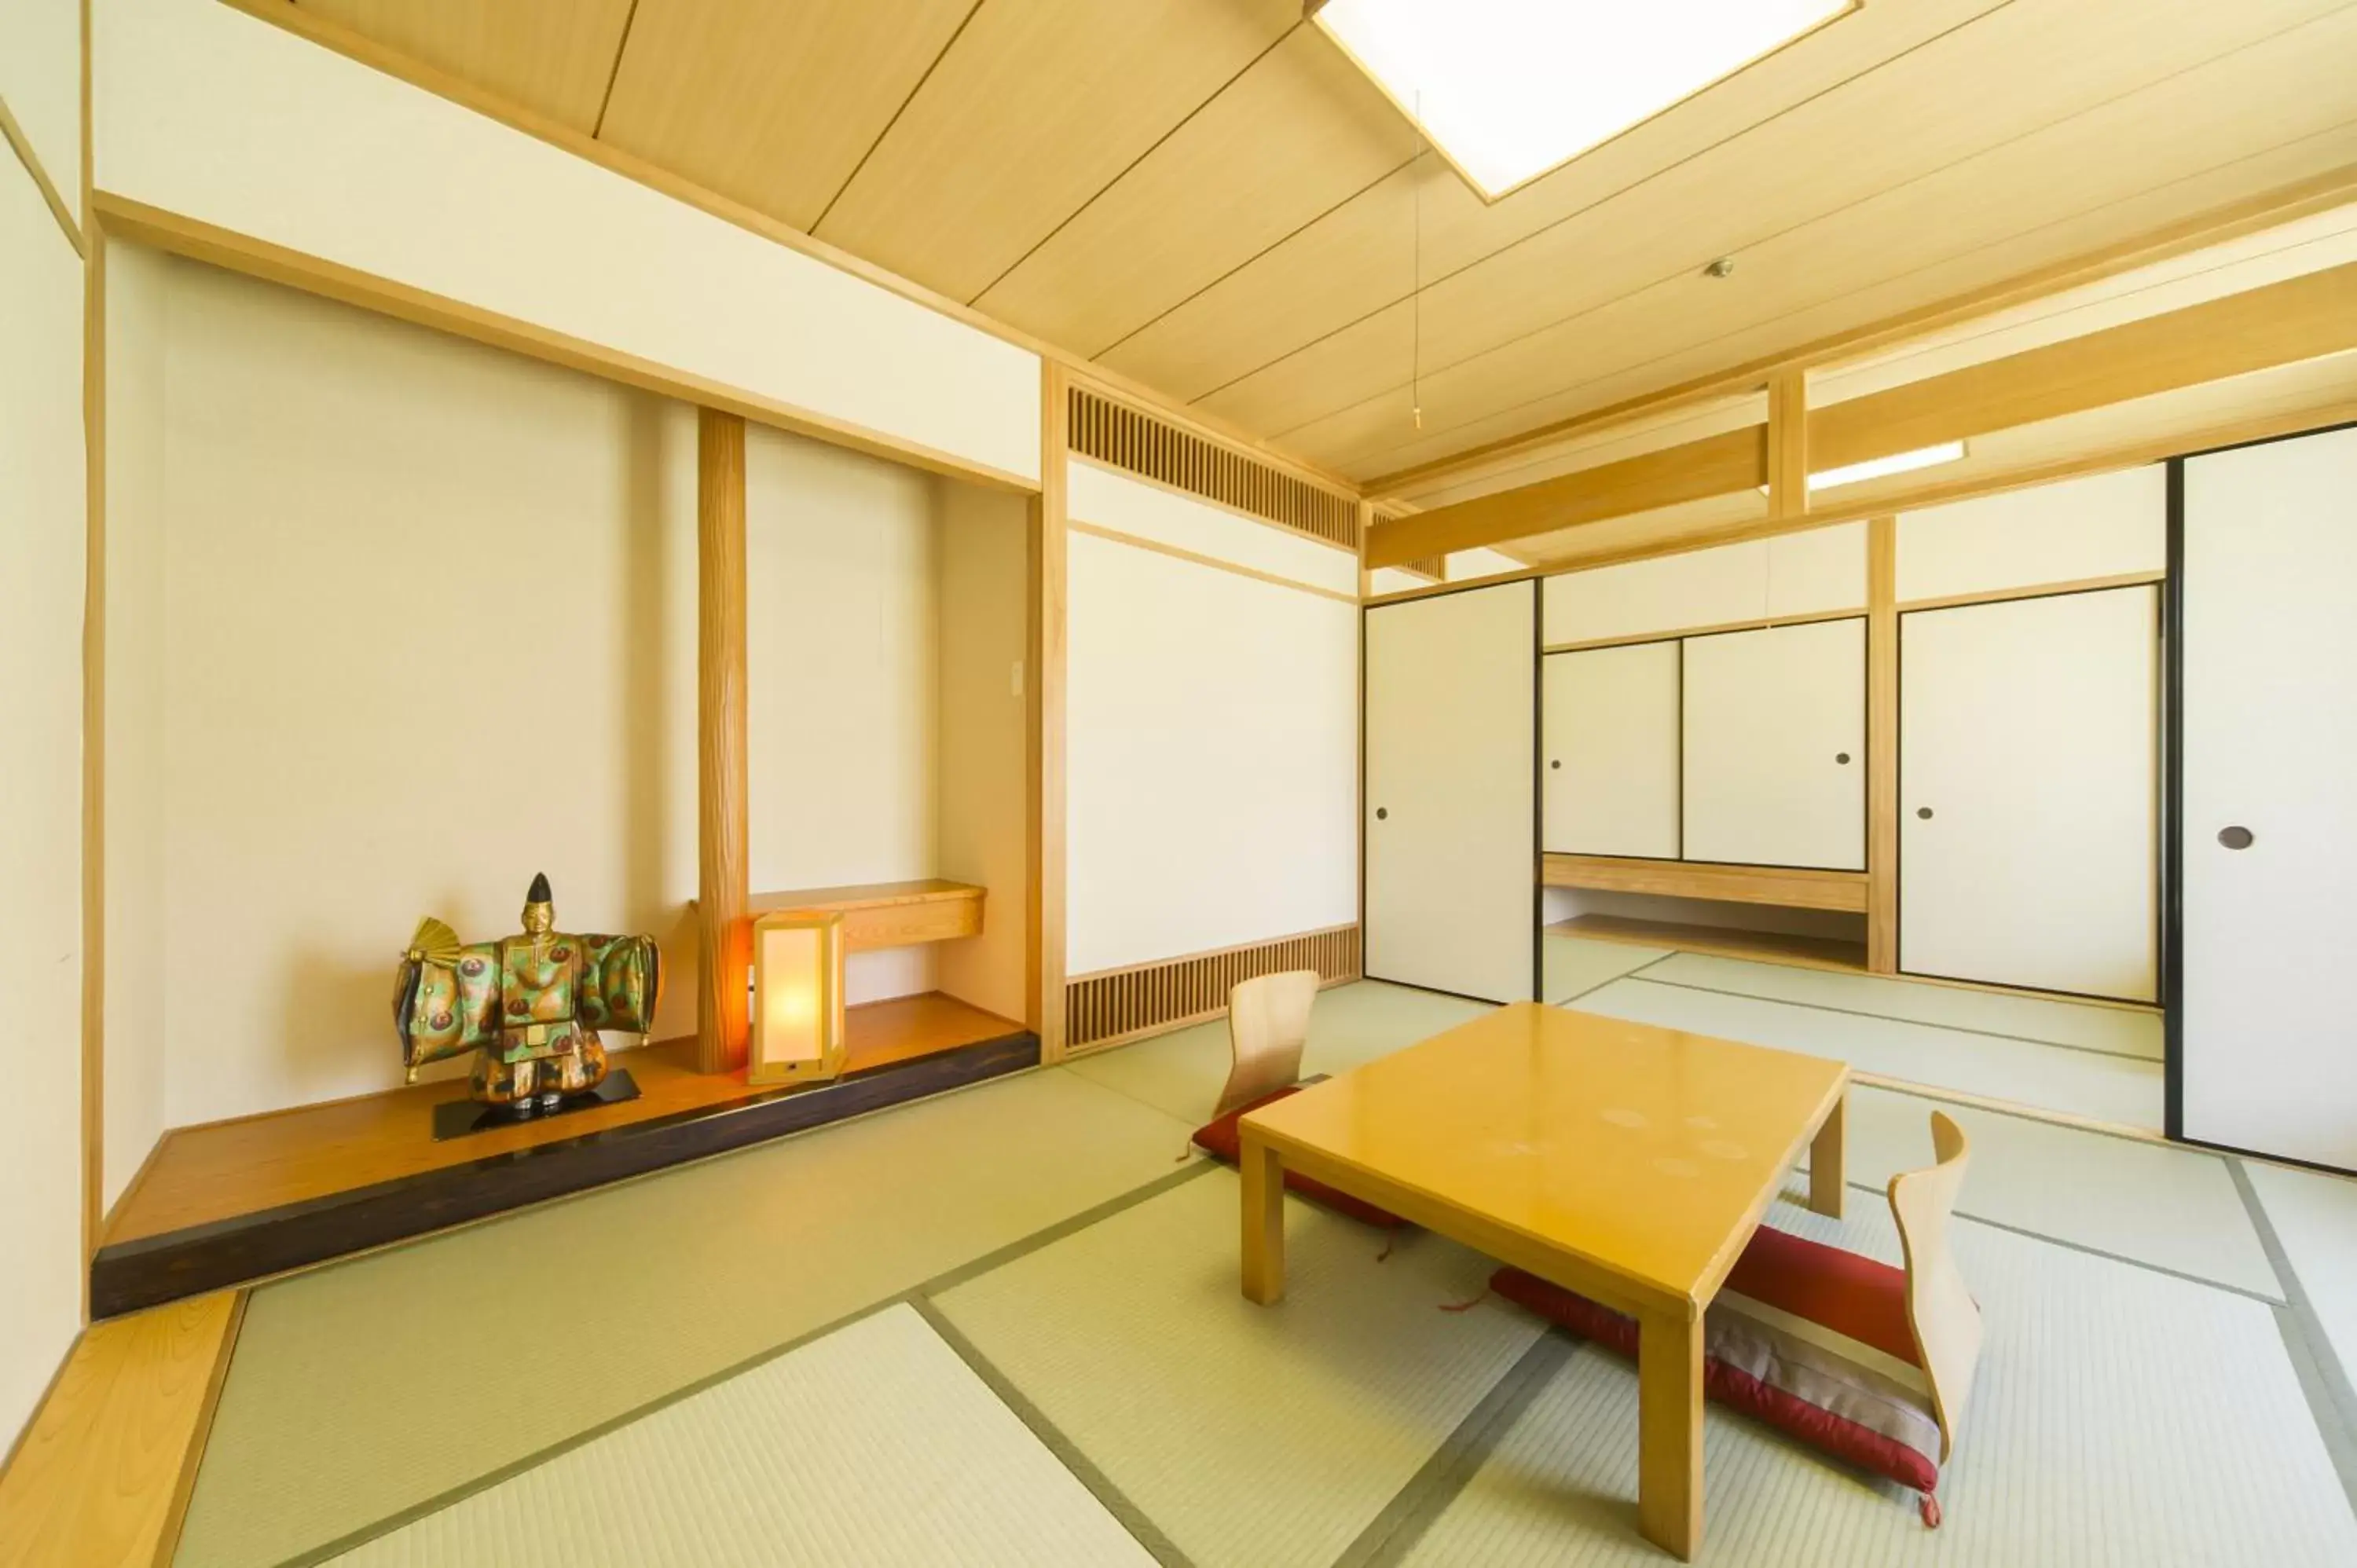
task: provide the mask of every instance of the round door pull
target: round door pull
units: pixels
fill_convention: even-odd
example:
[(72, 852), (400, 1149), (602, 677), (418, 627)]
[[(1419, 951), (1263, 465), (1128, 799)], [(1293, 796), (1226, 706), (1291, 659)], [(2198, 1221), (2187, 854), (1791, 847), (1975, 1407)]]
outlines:
[(1387, 809), (1379, 807), (1375, 814), (1378, 820), (1386, 820), (1388, 815)]
[(1550, 766), (1551, 769), (1560, 769), (1561, 764), (1560, 759), (1555, 759), (1550, 761)]
[(1920, 807), (1916, 812), (1920, 820), (1931, 820), (1933, 816), (1933, 810), (1928, 807)]
[(1852, 758), (1848, 752), (1845, 751), (1836, 754), (1835, 760), (1838, 765), (1847, 765)]
[(2255, 835), (2248, 828), (2239, 825), (2229, 825), (2217, 834), (2218, 843), (2229, 850), (2238, 851), (2248, 848), (2255, 841)]

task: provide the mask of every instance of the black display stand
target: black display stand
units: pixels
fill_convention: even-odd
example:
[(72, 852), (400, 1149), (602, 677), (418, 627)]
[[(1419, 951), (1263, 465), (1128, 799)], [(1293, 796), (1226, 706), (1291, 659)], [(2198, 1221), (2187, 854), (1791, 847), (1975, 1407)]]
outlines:
[(485, 1103), (469, 1099), (444, 1102), (434, 1107), (433, 1139), (441, 1142), (494, 1129), (546, 1121), (579, 1111), (636, 1100), (640, 1092), (628, 1069), (611, 1069), (594, 1090), (564, 1098), (554, 1110), (520, 1111), (513, 1106)]

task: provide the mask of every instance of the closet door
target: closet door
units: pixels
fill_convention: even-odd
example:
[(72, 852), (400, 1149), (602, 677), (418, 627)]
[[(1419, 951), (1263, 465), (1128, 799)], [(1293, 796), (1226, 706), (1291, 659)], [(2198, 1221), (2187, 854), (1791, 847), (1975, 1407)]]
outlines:
[(1544, 846), (1552, 853), (1667, 858), (1679, 855), (1679, 646), (1674, 640), (1550, 655), (1543, 660)]
[(1837, 869), (1865, 868), (1865, 620), (1856, 618), (1685, 639), (1684, 645), (1684, 856), (1688, 860)]
[(2158, 937), (2159, 599), (2157, 586), (2136, 586), (1904, 614), (1900, 618), (1900, 967), (1909, 972), (2143, 1001), (2156, 1000)]
[(2183, 467), (2180, 650), (2181, 942), (2177, 950), (2179, 1122), (2170, 1132), (2222, 1145), (2357, 1170), (2357, 1009), (2350, 1002), (2352, 889), (2357, 889), (2357, 431), (2339, 431), (2185, 460)]
[(1504, 1003), (1535, 996), (1536, 859), (1535, 761), (1536, 725), (1535, 583), (1524, 581), (1372, 607), (1365, 612), (1365, 972), (1368, 976)]

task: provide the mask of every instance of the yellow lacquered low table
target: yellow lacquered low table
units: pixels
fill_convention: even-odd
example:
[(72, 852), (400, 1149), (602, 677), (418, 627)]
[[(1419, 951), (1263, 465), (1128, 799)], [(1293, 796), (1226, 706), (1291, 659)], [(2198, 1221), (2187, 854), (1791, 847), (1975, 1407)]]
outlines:
[(1513, 1004), (1253, 1112), (1241, 1121), (1243, 1294), (1263, 1305), (1284, 1296), (1283, 1171), (1296, 1170), (1628, 1314), (1640, 1323), (1640, 1521), (1646, 1537), (1682, 1558), (1695, 1555), (1702, 1537), (1703, 1315), (1803, 1149), (1810, 1149), (1810, 1207), (1835, 1218), (1842, 1212), (1846, 1064), (1532, 1004)]

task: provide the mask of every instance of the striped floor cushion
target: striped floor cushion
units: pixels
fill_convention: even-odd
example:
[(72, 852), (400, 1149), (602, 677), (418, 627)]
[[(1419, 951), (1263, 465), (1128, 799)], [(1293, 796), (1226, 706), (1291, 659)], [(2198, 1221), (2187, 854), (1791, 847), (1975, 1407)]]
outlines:
[[(1762, 1225), (1706, 1313), (1705, 1343), (1706, 1395), (1835, 1456), (1921, 1492), (1925, 1522), (1936, 1525), (1941, 1434), (1907, 1313), (1903, 1271)], [(1636, 1321), (1570, 1291), (1513, 1268), (1502, 1268), (1491, 1281), (1496, 1294), (1633, 1359), (1639, 1340)]]
[[(1326, 1208), (1372, 1226), (1386, 1230), (1395, 1230), (1406, 1224), (1399, 1216), (1289, 1169), (1285, 1174), (1285, 1185), (1289, 1191)], [(1240, 1138), (1237, 1123), (1243, 1115), (1300, 1091), (1298, 1086), (1288, 1086), (1241, 1107), (1195, 1131), (1192, 1144), (1222, 1161), (1232, 1165), (1238, 1161)]]

